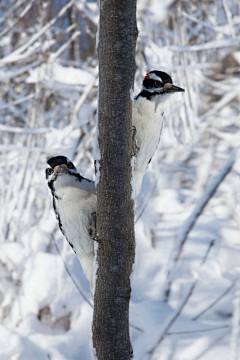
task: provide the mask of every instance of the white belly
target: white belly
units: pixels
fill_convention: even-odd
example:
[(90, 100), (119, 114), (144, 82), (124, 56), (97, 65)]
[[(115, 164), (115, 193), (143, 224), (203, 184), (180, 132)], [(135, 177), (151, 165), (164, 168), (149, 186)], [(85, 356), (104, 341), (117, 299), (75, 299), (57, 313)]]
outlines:
[(138, 149), (135, 158), (134, 170), (135, 184), (135, 192), (137, 196), (141, 189), (142, 179), (149, 164), (157, 148), (160, 138), (162, 129), (163, 121), (163, 103), (159, 103), (156, 109), (155, 100), (150, 101), (142, 98), (138, 98), (137, 102), (138, 102), (137, 106), (133, 106), (133, 126), (135, 126), (137, 131), (136, 134), (136, 140)]
[(57, 211), (59, 214), (65, 236), (74, 249), (79, 259), (85, 274), (90, 282), (92, 282), (93, 268), (94, 250), (93, 241), (89, 233), (91, 214), (97, 210), (97, 199), (95, 194), (91, 194), (88, 192), (84, 192), (78, 188), (72, 189), (70, 194), (67, 188), (62, 188), (56, 192), (59, 197), (60, 198), (55, 200)]

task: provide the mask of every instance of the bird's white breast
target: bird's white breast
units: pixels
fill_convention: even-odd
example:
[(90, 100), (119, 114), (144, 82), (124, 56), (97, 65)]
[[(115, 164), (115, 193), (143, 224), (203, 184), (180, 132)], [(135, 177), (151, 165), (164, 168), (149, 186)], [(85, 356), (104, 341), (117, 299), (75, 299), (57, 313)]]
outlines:
[(136, 128), (136, 142), (137, 148), (134, 165), (134, 176), (135, 196), (136, 198), (141, 189), (142, 181), (144, 175), (149, 163), (151, 160), (157, 148), (160, 139), (163, 123), (163, 111), (164, 101), (171, 96), (167, 94), (165, 95), (162, 94), (155, 97), (151, 100), (147, 100), (146, 98), (140, 96), (134, 101), (133, 108), (133, 124)]
[[(65, 237), (73, 246), (80, 261), (84, 271), (89, 279), (91, 279), (92, 273), (92, 265), (94, 256), (93, 241), (89, 234), (89, 231), (91, 219), (91, 214), (97, 210), (97, 199), (96, 194), (89, 192), (89, 186), (91, 187), (92, 182), (90, 183), (85, 179), (81, 182), (73, 176), (67, 177), (65, 175), (60, 177), (55, 183), (55, 200), (56, 210), (59, 215)], [(94, 190), (93, 186), (92, 190)]]
[(145, 98), (139, 97), (135, 102), (133, 108), (133, 126), (135, 126), (137, 131), (136, 135), (137, 145), (140, 148), (135, 159), (135, 169), (145, 171), (158, 145), (160, 138), (163, 122), (163, 102), (159, 102), (159, 104), (156, 104), (157, 99), (156, 98), (150, 101)]

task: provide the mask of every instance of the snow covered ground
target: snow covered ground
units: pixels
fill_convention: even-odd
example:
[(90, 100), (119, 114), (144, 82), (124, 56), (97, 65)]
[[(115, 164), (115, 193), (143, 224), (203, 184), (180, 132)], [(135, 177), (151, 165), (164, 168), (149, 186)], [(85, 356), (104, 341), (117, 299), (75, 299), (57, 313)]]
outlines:
[[(136, 57), (137, 65), (135, 93), (139, 90), (145, 71), (156, 69), (170, 73), (175, 84), (185, 88), (185, 94), (174, 94), (165, 106), (165, 121), (161, 142), (145, 176), (142, 192), (139, 196), (136, 225), (136, 258), (132, 280), (132, 296), (130, 310), (131, 337), (136, 360), (239, 360), (240, 282), (240, 165), (238, 150), (240, 135), (240, 74), (240, 4), (233, 0), (218, 2), (176, 2), (165, 12), (158, 1), (139, 0), (138, 5), (139, 38)], [(45, 181), (46, 157), (62, 154), (71, 158), (83, 176), (94, 179), (92, 151), (96, 120), (97, 88), (97, 66), (95, 50), (85, 45), (95, 36), (97, 20), (97, 7), (94, 1), (67, 2), (61, 1), (36, 7), (34, 1), (17, 3), (13, 11), (11, 2), (2, 1), (0, 24), (0, 132), (0, 229), (1, 233), (0, 270), (0, 360), (91, 360), (91, 335), (92, 305), (89, 287), (77, 258), (59, 231), (52, 207), (51, 197)], [(76, 32), (79, 24), (87, 23), (87, 39)], [(208, 192), (210, 184), (215, 185), (214, 194)], [(73, 51), (69, 39), (75, 39)], [(21, 19), (16, 25), (14, 16)]]

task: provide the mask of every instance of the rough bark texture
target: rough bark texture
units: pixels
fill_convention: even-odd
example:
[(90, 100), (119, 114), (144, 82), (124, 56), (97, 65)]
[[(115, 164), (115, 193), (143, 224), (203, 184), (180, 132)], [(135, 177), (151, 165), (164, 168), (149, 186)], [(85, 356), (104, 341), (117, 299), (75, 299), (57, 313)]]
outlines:
[(131, 291), (130, 276), (134, 259), (135, 242), (134, 237), (134, 215), (130, 181), (131, 177), (132, 123), (132, 106), (130, 89), (133, 89), (135, 69), (135, 49), (137, 36), (136, 17), (136, 0), (131, 1), (123, 0), (100, 0), (100, 29), (98, 49), (99, 63), (99, 146), (101, 155), (100, 166), (100, 179), (98, 187), (97, 228), (100, 240), (98, 254), (98, 266), (94, 305), (93, 328), (93, 344), (98, 360), (125, 360), (130, 359), (131, 346), (129, 336), (129, 303)]

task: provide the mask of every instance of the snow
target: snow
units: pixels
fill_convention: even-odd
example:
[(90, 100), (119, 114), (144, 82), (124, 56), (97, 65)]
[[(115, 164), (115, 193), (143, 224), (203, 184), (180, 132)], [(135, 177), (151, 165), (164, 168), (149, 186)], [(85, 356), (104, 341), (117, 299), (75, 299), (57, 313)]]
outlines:
[[(171, 74), (174, 83), (186, 90), (184, 94), (173, 95), (165, 104), (164, 124), (160, 143), (144, 178), (136, 212), (136, 257), (132, 277), (132, 294), (130, 308), (130, 330), (136, 360), (237, 360), (239, 356), (240, 204), (239, 180), (240, 162), (238, 151), (240, 134), (239, 117), (239, 70), (240, 52), (236, 49), (239, 42), (239, 4), (230, 0), (217, 4), (208, 1), (195, 7), (192, 2), (176, 3), (172, 2), (160, 9), (159, 1), (138, 0), (138, 27), (140, 31), (137, 45), (135, 95), (140, 88), (142, 79), (147, 71), (158, 69)], [(51, 14), (45, 2), (37, 15), (30, 11), (26, 14), (32, 3), (24, 2), (23, 6), (7, 12), (11, 4), (3, 0), (0, 30), (4, 35), (0, 40), (0, 94), (0, 229), (1, 233), (0, 270), (0, 358), (4, 360), (92, 360), (91, 330), (93, 309), (89, 286), (78, 260), (59, 230), (52, 207), (52, 200), (45, 179), (46, 160), (51, 156), (62, 154), (71, 159), (83, 176), (93, 180), (95, 175), (94, 160), (96, 160), (96, 184), (100, 176), (99, 166), (100, 154), (97, 138), (97, 63), (95, 49), (79, 36), (87, 32), (92, 34), (94, 46), (98, 20), (98, 2), (77, 0), (75, 11), (72, 7), (73, 2), (54, 2), (56, 9)], [(88, 44), (84, 60), (79, 55), (79, 48)], [(74, 12), (87, 21), (87, 25), (81, 27)], [(71, 24), (67, 11), (73, 9)], [(68, 51), (74, 43), (74, 57)]]
[(94, 77), (86, 71), (79, 69), (71, 67), (65, 67), (57, 63), (50, 64), (42, 64), (41, 66), (29, 71), (30, 75), (26, 80), (27, 83), (37, 83), (41, 81), (49, 82), (54, 81), (60, 83), (71, 85), (87, 85)]

